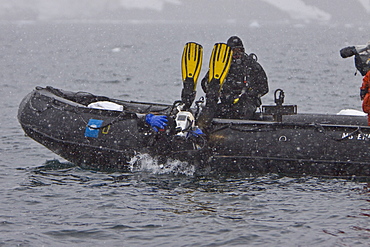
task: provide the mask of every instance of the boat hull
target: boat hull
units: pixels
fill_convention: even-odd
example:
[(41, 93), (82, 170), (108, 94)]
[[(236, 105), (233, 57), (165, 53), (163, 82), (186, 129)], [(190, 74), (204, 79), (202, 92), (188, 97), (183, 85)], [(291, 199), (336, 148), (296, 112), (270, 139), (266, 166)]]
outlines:
[[(353, 176), (370, 177), (370, 129), (367, 125), (367, 117), (322, 114), (300, 114), (283, 116), (281, 122), (274, 122), (272, 116), (263, 116), (258, 121), (244, 120), (214, 119), (212, 127), (207, 135), (207, 142), (201, 148), (193, 142), (177, 136), (169, 129), (162, 133), (155, 133), (142, 119), (148, 112), (169, 115), (171, 111), (170, 105), (121, 101), (88, 94), (81, 96), (75, 93), (49, 88), (38, 88), (24, 98), (19, 108), (18, 119), (27, 135), (70, 162), (93, 169), (128, 171), (132, 158), (141, 153), (148, 153), (162, 161), (177, 159), (188, 162), (194, 165), (198, 174), (211, 173), (221, 174), (230, 173), (237, 173), (246, 175), (272, 173), (296, 175), (333, 176), (348, 177)], [(99, 110), (86, 107), (88, 103), (104, 99), (123, 105), (124, 111)]]

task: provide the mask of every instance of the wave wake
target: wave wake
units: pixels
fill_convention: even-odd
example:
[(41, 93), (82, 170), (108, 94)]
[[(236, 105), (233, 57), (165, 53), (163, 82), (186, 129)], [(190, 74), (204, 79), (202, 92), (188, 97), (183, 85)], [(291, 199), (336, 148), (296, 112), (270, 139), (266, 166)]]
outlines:
[(131, 172), (136, 172), (140, 171), (149, 172), (155, 174), (169, 174), (171, 173), (176, 175), (181, 174), (188, 176), (192, 176), (195, 172), (195, 167), (187, 162), (176, 160), (169, 159), (162, 163), (157, 157), (153, 157), (148, 154), (143, 154), (139, 154), (132, 158), (129, 163)]

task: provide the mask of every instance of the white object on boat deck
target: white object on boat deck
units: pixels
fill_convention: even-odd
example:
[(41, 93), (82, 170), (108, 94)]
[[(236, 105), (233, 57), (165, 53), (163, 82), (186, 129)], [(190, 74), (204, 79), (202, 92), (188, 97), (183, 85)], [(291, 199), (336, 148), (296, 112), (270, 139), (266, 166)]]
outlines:
[(99, 109), (110, 110), (119, 111), (123, 111), (123, 106), (113, 102), (105, 101), (97, 101), (99, 102), (94, 102), (89, 104), (87, 107), (90, 108)]
[(362, 111), (351, 109), (344, 109), (342, 110), (336, 114), (339, 115), (344, 115), (359, 116), (367, 116), (367, 114)]

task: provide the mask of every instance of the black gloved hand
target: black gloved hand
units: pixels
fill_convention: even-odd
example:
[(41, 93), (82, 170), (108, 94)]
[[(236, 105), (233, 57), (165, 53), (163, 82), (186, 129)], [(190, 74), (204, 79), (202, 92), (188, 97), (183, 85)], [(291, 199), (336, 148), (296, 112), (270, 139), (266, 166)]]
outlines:
[(361, 100), (363, 100), (367, 92), (368, 91), (364, 89), (360, 89), (360, 96)]

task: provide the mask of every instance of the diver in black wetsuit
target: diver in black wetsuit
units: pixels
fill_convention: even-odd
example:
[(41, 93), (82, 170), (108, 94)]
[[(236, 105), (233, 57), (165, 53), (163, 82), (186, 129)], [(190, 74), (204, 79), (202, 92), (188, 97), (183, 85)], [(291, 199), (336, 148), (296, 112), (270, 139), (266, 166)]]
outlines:
[[(227, 40), (227, 45), (231, 47), (233, 51), (233, 59), (227, 76), (218, 95), (212, 94), (208, 94), (208, 72), (202, 80), (201, 85), (203, 90), (206, 94), (207, 100), (212, 100), (218, 102), (214, 117), (224, 118), (253, 119), (257, 108), (261, 105), (261, 97), (269, 92), (267, 76), (261, 65), (257, 62), (257, 58), (255, 54), (246, 54), (244, 48), (242, 41), (238, 36), (232, 36)], [(214, 99), (210, 99), (211, 96)]]
[[(233, 56), (231, 65), (225, 81), (220, 85), (221, 89), (209, 89), (208, 76), (208, 71), (201, 83), (202, 88), (205, 93), (208, 106), (210, 106), (203, 111), (198, 119), (198, 126), (204, 130), (209, 128), (213, 117), (223, 118), (250, 119), (254, 119), (256, 110), (261, 104), (261, 97), (269, 92), (267, 76), (261, 65), (257, 62), (257, 58), (255, 54), (246, 54), (242, 41), (238, 36), (233, 36), (228, 39), (227, 44), (233, 51)], [(152, 126), (154, 130), (158, 131), (155, 126), (161, 128), (167, 125), (166, 118), (157, 116), (149, 115), (146, 119), (147, 123)]]

